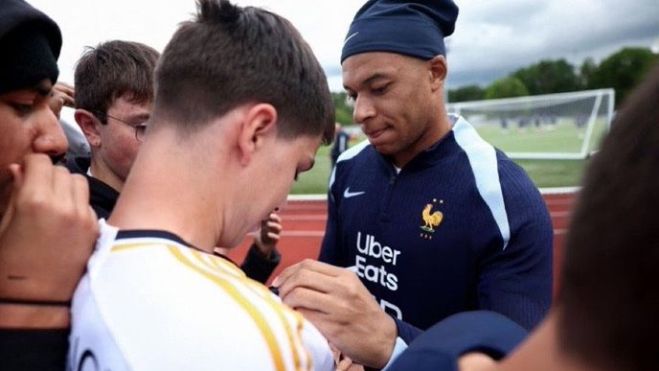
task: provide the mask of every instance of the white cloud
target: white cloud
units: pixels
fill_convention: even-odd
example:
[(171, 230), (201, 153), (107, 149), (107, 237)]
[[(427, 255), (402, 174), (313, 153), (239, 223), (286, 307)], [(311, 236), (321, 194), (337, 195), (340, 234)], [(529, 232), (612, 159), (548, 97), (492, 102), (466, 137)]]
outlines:
[(486, 83), (511, 71), (543, 59), (555, 59), (564, 58), (574, 64), (580, 63), (585, 57), (602, 58), (624, 46), (650, 46), (659, 35), (659, 2), (652, 0), (619, 1), (611, 0), (538, 0), (534, 1), (514, 0), (466, 0), (459, 3), (461, 7), (455, 35), (449, 38), (450, 51), (449, 58), (449, 81), (455, 86), (467, 83)]
[[(626, 45), (637, 45), (649, 47), (659, 38), (659, 2), (655, 0), (464, 0), (456, 2), (461, 7), (455, 34), (449, 38), (449, 87), (470, 83), (486, 83), (511, 71), (542, 59), (566, 58), (573, 63), (578, 63), (587, 56), (600, 58)], [(194, 0), (157, 1), (153, 0), (28, 0), (31, 4), (44, 11), (57, 21), (63, 31), (64, 43), (60, 59), (61, 79), (72, 83), (74, 64), (86, 46), (113, 39), (121, 39), (143, 42), (161, 51), (179, 23), (190, 18), (195, 10)], [(353, 16), (365, 1), (358, 0), (308, 1), (292, 0), (237, 0), (237, 4), (261, 6), (289, 18), (309, 43), (326, 70), (332, 90), (341, 90), (339, 60), (342, 43)]]

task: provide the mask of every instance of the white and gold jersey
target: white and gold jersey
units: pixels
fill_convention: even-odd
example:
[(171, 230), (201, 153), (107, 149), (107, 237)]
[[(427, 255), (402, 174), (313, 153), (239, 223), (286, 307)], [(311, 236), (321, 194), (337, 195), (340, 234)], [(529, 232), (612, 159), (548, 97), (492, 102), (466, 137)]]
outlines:
[(69, 359), (69, 369), (79, 370), (333, 370), (333, 359), (327, 342), (317, 330), (299, 314), (286, 306), (264, 286), (250, 279), (230, 261), (195, 249), (173, 234), (161, 231), (120, 231), (101, 220), (101, 234), (85, 275), (79, 285), (73, 298)]

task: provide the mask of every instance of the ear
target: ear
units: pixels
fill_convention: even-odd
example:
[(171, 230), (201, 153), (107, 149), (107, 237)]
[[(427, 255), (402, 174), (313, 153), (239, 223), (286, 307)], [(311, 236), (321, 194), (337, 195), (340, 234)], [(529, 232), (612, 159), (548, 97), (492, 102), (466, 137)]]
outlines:
[(277, 130), (277, 121), (278, 117), (276, 109), (270, 104), (264, 103), (259, 103), (247, 108), (240, 127), (239, 142), (238, 144), (241, 156), (240, 155), (241, 164), (246, 165), (250, 162), (252, 157), (255, 152), (263, 148), (264, 144), (269, 137), (275, 137)]
[(435, 91), (442, 87), (447, 74), (447, 65), (445, 57), (442, 55), (437, 55), (428, 61), (430, 82), (432, 90)]
[(74, 116), (75, 120), (78, 124), (87, 140), (91, 148), (99, 148), (101, 145), (101, 138), (99, 129), (102, 124), (92, 113), (86, 110), (82, 109), (76, 109)]

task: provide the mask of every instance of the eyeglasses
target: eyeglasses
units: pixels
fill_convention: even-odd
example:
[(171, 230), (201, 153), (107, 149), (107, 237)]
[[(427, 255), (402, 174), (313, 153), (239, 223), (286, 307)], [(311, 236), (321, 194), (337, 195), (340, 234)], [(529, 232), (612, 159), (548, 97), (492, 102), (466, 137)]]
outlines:
[(136, 124), (131, 123), (117, 117), (98, 111), (94, 112), (97, 116), (97, 117), (101, 116), (105, 117), (107, 122), (107, 118), (113, 119), (130, 127), (132, 127), (135, 131), (135, 137), (138, 142), (143, 142), (145, 133), (148, 125), (143, 122)]

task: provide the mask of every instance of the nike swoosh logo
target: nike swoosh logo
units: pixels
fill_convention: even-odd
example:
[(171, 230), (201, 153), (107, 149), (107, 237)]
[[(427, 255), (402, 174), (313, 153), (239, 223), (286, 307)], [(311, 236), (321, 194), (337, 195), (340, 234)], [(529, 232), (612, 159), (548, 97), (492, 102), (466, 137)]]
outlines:
[(365, 191), (354, 192), (350, 192), (350, 188), (349, 187), (345, 189), (344, 194), (343, 193), (344, 198), (350, 198), (358, 196), (365, 194)]
[(352, 34), (347, 37), (346, 38), (344, 41), (344, 47), (348, 41), (352, 38), (358, 35), (359, 33), (360, 32), (356, 32)]

